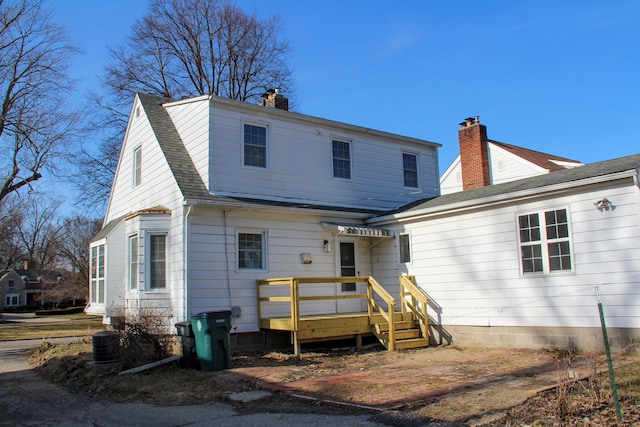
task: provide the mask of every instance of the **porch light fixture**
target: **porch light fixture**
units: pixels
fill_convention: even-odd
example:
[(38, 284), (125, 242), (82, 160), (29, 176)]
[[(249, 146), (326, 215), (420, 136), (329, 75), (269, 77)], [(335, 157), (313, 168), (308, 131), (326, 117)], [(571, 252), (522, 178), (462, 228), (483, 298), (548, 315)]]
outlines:
[(323, 247), (324, 252), (327, 253), (331, 253), (332, 248), (331, 246), (331, 242), (327, 240), (324, 240)]

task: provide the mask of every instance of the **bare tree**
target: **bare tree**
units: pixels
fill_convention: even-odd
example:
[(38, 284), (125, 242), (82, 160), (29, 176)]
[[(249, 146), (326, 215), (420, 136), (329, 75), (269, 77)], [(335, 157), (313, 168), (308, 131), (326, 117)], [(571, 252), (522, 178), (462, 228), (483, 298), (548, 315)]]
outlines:
[(80, 170), (78, 185), (84, 192), (83, 201), (95, 204), (98, 199), (107, 200), (133, 95), (139, 92), (180, 99), (209, 94), (245, 101), (259, 101), (266, 90), (277, 87), (284, 88), (291, 99), (294, 90), (290, 70), (287, 65), (290, 49), (288, 43), (280, 38), (280, 20), (276, 16), (262, 20), (255, 14), (249, 14), (227, 1), (205, 0), (152, 0), (148, 14), (135, 24), (126, 43), (112, 49), (110, 62), (106, 65), (104, 82), (108, 97), (93, 96), (93, 103), (101, 112), (90, 115), (95, 119), (89, 128), (102, 132), (99, 150), (86, 149), (79, 162)]
[(24, 218), (24, 214), (16, 202), (14, 197), (8, 196), (0, 201), (0, 271), (17, 267), (19, 262), (23, 261), (24, 255), (17, 240), (17, 231)]
[(66, 275), (66, 279), (64, 287), (65, 291), (66, 299), (82, 299), (87, 294), (89, 287), (88, 281), (89, 273), (89, 253), (88, 249), (90, 241), (100, 230), (102, 225), (100, 220), (92, 219), (82, 216), (75, 216), (64, 220), (62, 229), (64, 237), (59, 248), (60, 262), (66, 264), (70, 272)]
[(62, 228), (59, 224), (57, 216), (57, 210), (60, 204), (59, 202), (48, 200), (42, 197), (36, 198), (31, 196), (27, 201), (25, 205), (26, 209), (23, 221), (17, 226), (17, 238), (20, 245), (25, 256), (25, 261), (39, 269), (53, 269), (57, 267), (60, 250), (59, 249), (62, 237)]
[(63, 152), (62, 147), (69, 137), (75, 116), (61, 105), (70, 88), (70, 80), (67, 74), (70, 56), (77, 51), (68, 41), (63, 29), (52, 23), (50, 12), (43, 7), (42, 0), (0, 0), (0, 149), (3, 154), (0, 158), (0, 200), (15, 191), (40, 179), (45, 168), (54, 166), (54, 160)]

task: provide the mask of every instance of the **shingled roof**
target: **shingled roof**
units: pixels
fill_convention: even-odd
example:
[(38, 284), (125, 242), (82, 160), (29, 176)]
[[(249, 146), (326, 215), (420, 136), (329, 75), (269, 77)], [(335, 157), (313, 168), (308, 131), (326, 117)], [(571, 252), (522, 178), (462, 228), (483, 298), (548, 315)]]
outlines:
[(454, 204), (473, 201), (502, 195), (506, 197), (511, 194), (529, 190), (542, 189), (555, 185), (579, 181), (592, 178), (640, 169), (640, 154), (589, 164), (574, 168), (558, 170), (545, 174), (500, 184), (487, 186), (471, 190), (457, 192), (437, 197), (418, 203), (414, 203), (380, 216), (444, 206)]

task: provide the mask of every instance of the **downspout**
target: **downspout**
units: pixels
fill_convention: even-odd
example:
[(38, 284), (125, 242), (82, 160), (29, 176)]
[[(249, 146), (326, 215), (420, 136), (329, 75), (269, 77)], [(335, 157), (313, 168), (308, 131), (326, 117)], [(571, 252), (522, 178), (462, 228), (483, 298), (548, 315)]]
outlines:
[(223, 210), (223, 217), (224, 239), (224, 247), (225, 259), (226, 281), (228, 294), (228, 298), (229, 308), (233, 307), (231, 292), (230, 279), (229, 257), (228, 248), (227, 223), (228, 210)]
[(184, 321), (189, 320), (190, 306), (189, 281), (189, 252), (190, 254), (189, 245), (189, 235), (190, 231), (189, 226), (189, 221), (192, 210), (192, 205), (187, 203), (187, 212), (184, 214), (183, 225), (184, 230), (183, 235), (183, 246), (184, 244), (183, 253), (184, 261), (183, 270), (183, 287), (184, 309)]

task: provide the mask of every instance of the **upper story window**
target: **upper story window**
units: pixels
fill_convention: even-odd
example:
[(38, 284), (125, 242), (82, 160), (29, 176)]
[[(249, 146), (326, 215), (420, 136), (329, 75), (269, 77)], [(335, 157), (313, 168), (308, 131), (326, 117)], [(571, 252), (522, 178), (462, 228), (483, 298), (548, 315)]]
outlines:
[(570, 247), (571, 247), (567, 210), (563, 209), (539, 212), (518, 216), (519, 233), (522, 274), (541, 273), (547, 273), (563, 271), (572, 271), (573, 266)]
[(238, 234), (238, 269), (265, 269), (266, 247), (266, 232), (254, 233), (246, 233), (242, 232)]
[(133, 187), (138, 187), (141, 183), (141, 164), (142, 160), (141, 155), (141, 147), (137, 147), (133, 153)]
[(410, 236), (407, 232), (402, 234), (399, 234), (398, 239), (399, 250), (400, 260), (401, 263), (407, 263), (411, 262), (411, 255)]
[(90, 301), (93, 303), (104, 304), (105, 300), (105, 245), (91, 247), (90, 256)]
[(351, 145), (349, 142), (333, 140), (332, 143), (333, 175), (334, 177), (338, 178), (351, 179)]
[(403, 163), (404, 185), (406, 187), (417, 188), (419, 187), (418, 176), (418, 156), (414, 154), (407, 153), (403, 153)]
[(149, 248), (148, 252), (149, 268), (149, 289), (166, 289), (166, 234), (149, 234)]
[(264, 126), (260, 126), (248, 124), (244, 124), (244, 165), (247, 166), (267, 168), (267, 128)]
[(138, 235), (133, 235), (129, 237), (129, 286), (130, 290), (138, 290)]
[(8, 283), (8, 289), (10, 290), (14, 290), (15, 288), (15, 281), (13, 280), (9, 280)]

